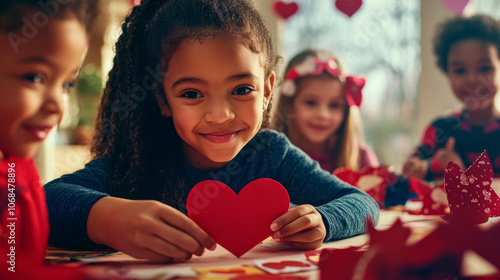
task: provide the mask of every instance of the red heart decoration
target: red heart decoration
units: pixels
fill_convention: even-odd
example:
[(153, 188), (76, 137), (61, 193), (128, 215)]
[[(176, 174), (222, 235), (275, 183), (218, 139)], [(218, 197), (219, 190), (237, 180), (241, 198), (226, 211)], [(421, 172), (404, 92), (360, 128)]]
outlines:
[(195, 185), (188, 195), (186, 204), (188, 215), (197, 224), (219, 244), (238, 258), (273, 233), (270, 228), (271, 223), (276, 219), (288, 211), (290, 201), (286, 189), (278, 182), (271, 179), (264, 178), (250, 182), (236, 195), (231, 188), (220, 182), (211, 180), (203, 181)]
[(345, 14), (350, 17), (355, 13), (358, 11), (362, 4), (362, 0), (336, 0), (335, 4), (336, 8)]
[(394, 174), (390, 173), (386, 167), (366, 167), (360, 171), (356, 171), (349, 168), (344, 167), (334, 170), (333, 175), (335, 175), (340, 179), (364, 191), (369, 195), (382, 207), (385, 199), (386, 189), (389, 183), (393, 182), (398, 179)]
[(448, 198), (451, 214), (450, 219), (455, 222), (474, 224), (479, 224), (488, 221), (489, 217), (493, 217), (500, 216), (500, 199), (491, 187), (493, 172), (490, 160), (486, 152), (483, 152), (469, 168), (464, 173), (457, 164), (450, 162), (445, 170), (445, 187)]
[(298, 12), (299, 8), (298, 4), (296, 2), (292, 2), (286, 3), (282, 1), (276, 1), (272, 4), (272, 8), (276, 15), (280, 17), (285, 20), (286, 20), (290, 17)]

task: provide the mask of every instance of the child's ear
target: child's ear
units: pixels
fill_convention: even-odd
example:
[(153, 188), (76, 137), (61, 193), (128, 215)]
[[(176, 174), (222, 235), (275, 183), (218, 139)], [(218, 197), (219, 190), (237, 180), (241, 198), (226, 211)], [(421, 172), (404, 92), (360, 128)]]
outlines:
[(161, 108), (162, 114), (165, 117), (171, 117), (172, 115), (171, 111), (168, 105), (169, 104), (164, 104), (166, 105)]
[(158, 101), (162, 116), (167, 117), (171, 117), (172, 115), (171, 111), (167, 102), (165, 94), (164, 95), (163, 90), (157, 89), (155, 91), (156, 98), (157, 100)]
[(271, 72), (267, 78), (266, 77), (264, 88), (264, 106), (266, 109), (268, 105), (274, 88), (275, 80), (275, 73), (276, 72), (272, 71)]

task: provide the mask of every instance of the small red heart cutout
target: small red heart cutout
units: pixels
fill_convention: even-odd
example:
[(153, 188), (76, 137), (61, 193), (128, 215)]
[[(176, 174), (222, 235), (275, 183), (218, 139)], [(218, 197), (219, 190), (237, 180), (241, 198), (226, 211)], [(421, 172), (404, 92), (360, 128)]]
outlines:
[(282, 270), (287, 267), (310, 267), (311, 265), (307, 263), (298, 261), (282, 261), (278, 262), (273, 262), (263, 263), (262, 266), (273, 269), (278, 270)]
[(271, 179), (264, 178), (250, 182), (236, 195), (231, 188), (220, 182), (209, 180), (200, 182), (193, 187), (188, 196), (186, 204), (188, 215), (197, 224), (219, 244), (238, 258), (244, 254), (273, 233), (270, 228), (271, 223), (276, 219), (288, 211), (290, 201), (286, 189), (278, 182)]
[(336, 8), (345, 14), (350, 17), (358, 11), (362, 4), (362, 0), (336, 0), (335, 4)]
[(272, 8), (276, 15), (280, 17), (285, 20), (286, 20), (290, 17), (298, 12), (299, 8), (298, 4), (296, 2), (292, 2), (286, 3), (282, 1), (275, 1), (272, 6)]

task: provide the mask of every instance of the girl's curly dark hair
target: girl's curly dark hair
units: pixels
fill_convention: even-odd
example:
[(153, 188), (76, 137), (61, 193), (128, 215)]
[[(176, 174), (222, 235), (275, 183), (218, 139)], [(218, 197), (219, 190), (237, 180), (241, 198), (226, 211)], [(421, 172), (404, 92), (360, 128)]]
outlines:
[(453, 45), (463, 40), (474, 39), (482, 40), (487, 43), (494, 44), (500, 57), (500, 24), (491, 17), (484, 15), (475, 15), (467, 18), (460, 17), (456, 17), (446, 21), (440, 25), (434, 38), (434, 53), (437, 58), (437, 66), (446, 73), (448, 69), (448, 55), (450, 50)]
[(22, 19), (27, 10), (34, 10), (41, 13), (43, 13), (38, 16), (48, 18), (54, 17), (58, 18), (67, 16), (69, 11), (86, 27), (87, 33), (90, 30), (99, 10), (99, 4), (100, 0), (66, 0), (62, 2), (54, 0), (47, 0), (43, 1), (37, 0), (2, 0), (0, 3), (0, 30), (12, 31), (22, 26), (24, 23)]
[(170, 60), (181, 43), (186, 40), (202, 40), (207, 37), (224, 36), (236, 37), (246, 44), (251, 51), (263, 54), (266, 72), (274, 71), (278, 60), (273, 47), (270, 35), (258, 13), (246, 0), (143, 0), (141, 5), (134, 7), (122, 26), (122, 33), (117, 42), (113, 68), (110, 72), (100, 107), (96, 127), (97, 131), (92, 149), (94, 158), (106, 158), (111, 168), (111, 195), (134, 199), (156, 199), (182, 210), (188, 189), (182, 180), (185, 176), (184, 157), (181, 145), (182, 141), (176, 132), (171, 118), (162, 117), (161, 109), (167, 102), (162, 86), (162, 81)]

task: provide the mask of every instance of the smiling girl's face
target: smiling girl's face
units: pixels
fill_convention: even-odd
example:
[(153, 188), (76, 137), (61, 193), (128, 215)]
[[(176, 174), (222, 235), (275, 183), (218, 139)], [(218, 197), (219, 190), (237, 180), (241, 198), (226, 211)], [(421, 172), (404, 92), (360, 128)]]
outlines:
[(269, 102), (274, 82), (274, 73), (266, 77), (262, 54), (254, 53), (244, 45), (235, 39), (207, 38), (202, 42), (191, 40), (182, 43), (169, 62), (163, 85), (168, 105), (164, 110), (164, 114), (172, 117), (175, 129), (184, 142), (183, 146), (187, 158), (190, 164), (199, 169), (204, 170), (221, 167), (235, 157), (240, 151), (255, 135), (261, 127), (263, 116), (263, 112)]
[(297, 143), (299, 147), (307, 151), (317, 151), (321, 147), (325, 153), (328, 147), (325, 146), (329, 138), (333, 136), (339, 129), (343, 121), (347, 103), (343, 91), (343, 84), (338, 80), (323, 75), (318, 77), (309, 77), (300, 81), (297, 87), (297, 93), (292, 103), (290, 113), (292, 117), (290, 123), (293, 128), (294, 133), (290, 137), (293, 143)]
[[(38, 149), (39, 145), (46, 137), (50, 130), (60, 122), (64, 109), (63, 97), (76, 78), (85, 52), (87, 48), (87, 39), (85, 27), (74, 17), (69, 14), (66, 18), (51, 18), (46, 25), (39, 28), (35, 36), (31, 38), (24, 38), (18, 49), (14, 48), (7, 32), (0, 30), (0, 83), (1, 87), (0, 92), (0, 150), (4, 153), (18, 157), (33, 157)], [(31, 14), (28, 18), (33, 18)]]

